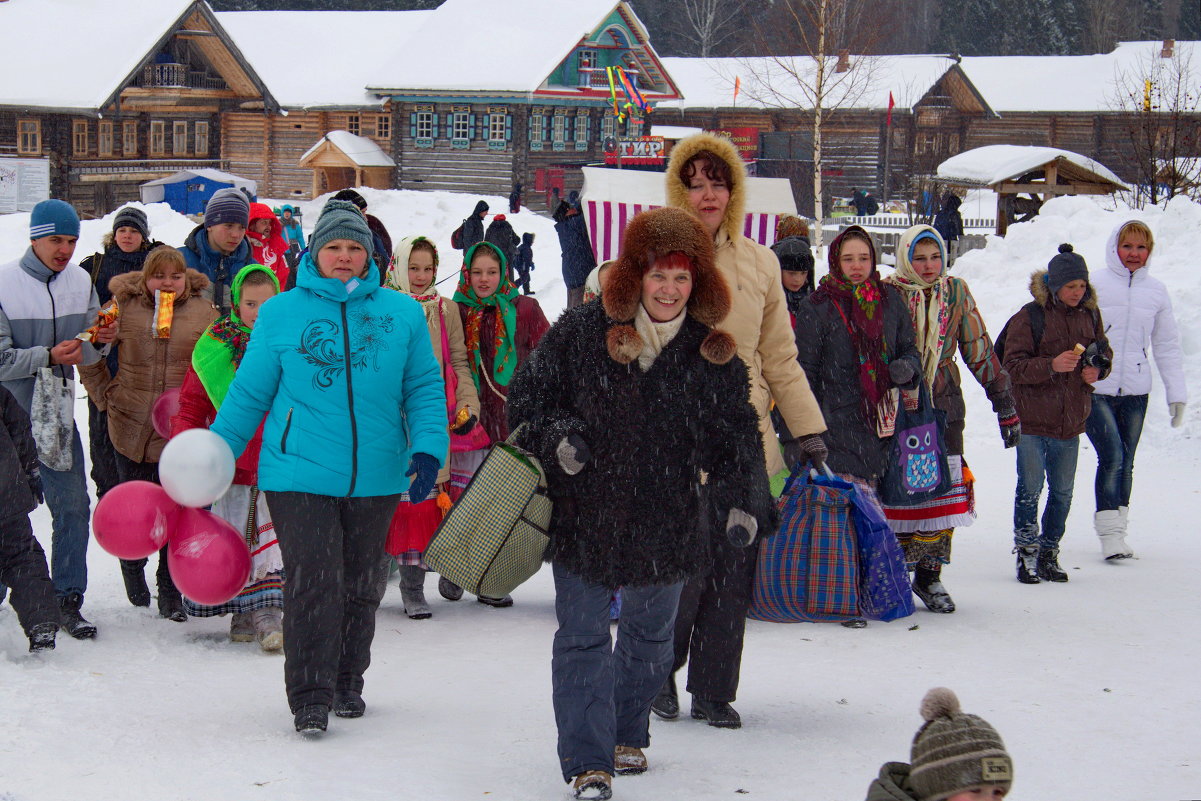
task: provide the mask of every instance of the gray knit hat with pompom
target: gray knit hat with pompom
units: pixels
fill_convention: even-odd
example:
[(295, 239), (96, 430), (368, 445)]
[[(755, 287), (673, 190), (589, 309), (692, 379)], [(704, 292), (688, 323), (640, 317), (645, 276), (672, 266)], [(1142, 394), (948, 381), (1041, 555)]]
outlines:
[(978, 786), (1003, 786), (1007, 793), (1013, 781), (1013, 764), (1000, 736), (992, 726), (978, 716), (962, 713), (958, 698), (950, 689), (940, 687), (929, 690), (919, 707), (926, 723), (917, 733), (912, 744), (910, 781), (919, 801), (942, 801), (961, 791)]

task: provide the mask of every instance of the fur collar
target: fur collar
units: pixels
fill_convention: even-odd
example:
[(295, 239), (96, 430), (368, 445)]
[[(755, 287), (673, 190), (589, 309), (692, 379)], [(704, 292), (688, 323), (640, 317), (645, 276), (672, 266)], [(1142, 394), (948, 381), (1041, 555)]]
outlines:
[(601, 300), (606, 314), (616, 324), (608, 330), (607, 343), (610, 356), (619, 363), (630, 364), (642, 353), (643, 343), (633, 324), (641, 299), (643, 274), (658, 255), (677, 251), (685, 254), (695, 266), (693, 288), (685, 313), (711, 330), (701, 346), (701, 356), (716, 364), (726, 364), (737, 350), (730, 334), (714, 329), (729, 313), (731, 300), (727, 285), (715, 266), (713, 244), (701, 225), (692, 215), (677, 208), (665, 207), (637, 215), (626, 229), (622, 252), (607, 274)]
[[(1049, 308), (1053, 301), (1058, 302), (1056, 298), (1051, 293), (1046, 279), (1048, 271), (1047, 269), (1040, 269), (1031, 274), (1029, 285), (1029, 290), (1034, 300), (1044, 307)], [(1085, 295), (1080, 304), (1080, 308), (1097, 309), (1097, 301), (1091, 283), (1087, 282)]]
[(702, 150), (710, 151), (727, 163), (730, 168), (732, 176), (729, 201), (721, 227), (732, 241), (742, 236), (745, 219), (746, 189), (747, 178), (744, 164), (736, 148), (728, 138), (710, 133), (700, 133), (685, 138), (673, 146), (666, 170), (666, 193), (668, 205), (690, 211), (691, 207), (688, 197), (688, 188), (680, 179), (678, 174), (681, 167)]

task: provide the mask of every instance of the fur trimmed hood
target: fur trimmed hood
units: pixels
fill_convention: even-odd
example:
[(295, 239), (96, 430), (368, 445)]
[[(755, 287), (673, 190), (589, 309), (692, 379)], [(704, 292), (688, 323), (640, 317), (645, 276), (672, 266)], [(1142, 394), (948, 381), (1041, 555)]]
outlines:
[(745, 220), (746, 182), (747, 177), (744, 164), (735, 146), (728, 138), (710, 133), (700, 133), (682, 139), (672, 149), (666, 172), (666, 195), (668, 205), (691, 212), (687, 186), (680, 179), (679, 170), (698, 153), (708, 150), (727, 163), (731, 173), (730, 197), (721, 226), (731, 240), (741, 237)]
[[(109, 283), (109, 288), (120, 307), (137, 297), (145, 299), (152, 307), (154, 302), (152, 293), (147, 293), (142, 271), (133, 271), (114, 276)], [(200, 296), (202, 291), (210, 285), (210, 281), (206, 276), (194, 269), (188, 267), (185, 271), (185, 289), (175, 301), (175, 306), (183, 303), (193, 296)]]
[[(1048, 270), (1044, 268), (1033, 272), (1030, 277), (1029, 290), (1034, 300), (1044, 307), (1048, 307), (1054, 302), (1058, 302), (1050, 291), (1047, 280)], [(1098, 308), (1095, 294), (1091, 282), (1087, 282), (1085, 294), (1079, 307), (1090, 309)]]
[(608, 352), (615, 361), (629, 365), (641, 352), (643, 343), (633, 324), (641, 298), (643, 277), (658, 256), (674, 252), (682, 252), (694, 264), (694, 282), (685, 313), (712, 330), (701, 345), (700, 354), (713, 364), (726, 364), (736, 354), (736, 345), (732, 336), (715, 328), (728, 315), (731, 305), (731, 296), (725, 281), (715, 266), (713, 242), (695, 217), (679, 208), (665, 207), (638, 214), (626, 229), (621, 254), (608, 272), (601, 301), (608, 317), (617, 324), (610, 328), (607, 335)]

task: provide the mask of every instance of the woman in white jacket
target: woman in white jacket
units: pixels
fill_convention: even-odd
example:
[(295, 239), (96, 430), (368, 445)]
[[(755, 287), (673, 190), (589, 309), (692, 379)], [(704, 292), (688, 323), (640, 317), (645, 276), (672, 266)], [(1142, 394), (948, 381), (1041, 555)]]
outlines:
[(1096, 382), (1086, 432), (1099, 458), (1095, 484), (1096, 502), (1095, 525), (1105, 560), (1127, 559), (1134, 554), (1125, 541), (1135, 451), (1140, 437), (1152, 380), (1147, 347), (1151, 348), (1164, 386), (1173, 428), (1182, 425), (1187, 400), (1180, 337), (1165, 284), (1150, 276), (1147, 266), (1154, 247), (1153, 234), (1144, 222), (1130, 221), (1116, 227), (1106, 245), (1106, 268), (1090, 277), (1114, 354), (1112, 371), (1106, 379)]

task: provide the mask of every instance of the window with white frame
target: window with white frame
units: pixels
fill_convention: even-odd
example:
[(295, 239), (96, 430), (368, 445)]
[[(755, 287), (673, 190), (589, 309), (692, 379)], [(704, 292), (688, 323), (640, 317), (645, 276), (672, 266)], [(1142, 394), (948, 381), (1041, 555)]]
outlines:
[(34, 119), (23, 119), (18, 121), (18, 139), (17, 152), (22, 155), (40, 155), (42, 151), (41, 136), (41, 121)]
[(176, 156), (186, 156), (188, 152), (188, 123), (185, 121), (175, 121), (173, 124), (173, 140), (172, 153)]
[(545, 124), (546, 117), (541, 113), (535, 113), (530, 115), (529, 122), (529, 138), (531, 150), (541, 150), (543, 145)]
[(137, 156), (138, 150), (138, 140), (137, 138), (138, 126), (136, 121), (124, 121), (122, 124), (122, 155), (126, 157), (132, 157)]
[(602, 118), (600, 129), (600, 140), (603, 142), (606, 138), (615, 137), (617, 128), (617, 120), (615, 116), (607, 113)]
[(150, 120), (150, 129), (149, 152), (150, 156), (161, 156), (165, 154), (165, 121), (159, 120)]
[(110, 121), (100, 121), (98, 125), (97, 151), (99, 156), (104, 157), (112, 157), (114, 149), (114, 124)]
[(194, 149), (195, 155), (199, 157), (208, 155), (210, 147), (209, 140), (209, 123), (206, 121), (197, 121), (194, 126)]
[(421, 139), (428, 139), (433, 137), (434, 112), (430, 110), (416, 112), (416, 138)]
[(507, 139), (507, 114), (503, 111), (499, 112), (493, 112), (489, 114), (488, 140), (492, 141), (503, 141)]
[(597, 51), (590, 49), (581, 49), (578, 54), (578, 86), (586, 86), (590, 85), (592, 72), (596, 69), (598, 61), (597, 56)]
[(85, 120), (74, 120), (72, 124), (72, 150), (74, 155), (79, 156), (86, 156), (88, 152), (88, 122)]
[(554, 115), (552, 127), (552, 142), (564, 142), (566, 138), (566, 126), (567, 118), (564, 113), (559, 112)]
[(453, 112), (451, 138), (457, 140), (463, 140), (470, 139), (469, 111), (464, 111), (457, 110)]
[(574, 122), (574, 133), (575, 149), (578, 151), (585, 151), (588, 149), (590, 130), (590, 118), (588, 110), (582, 109), (577, 112)]

